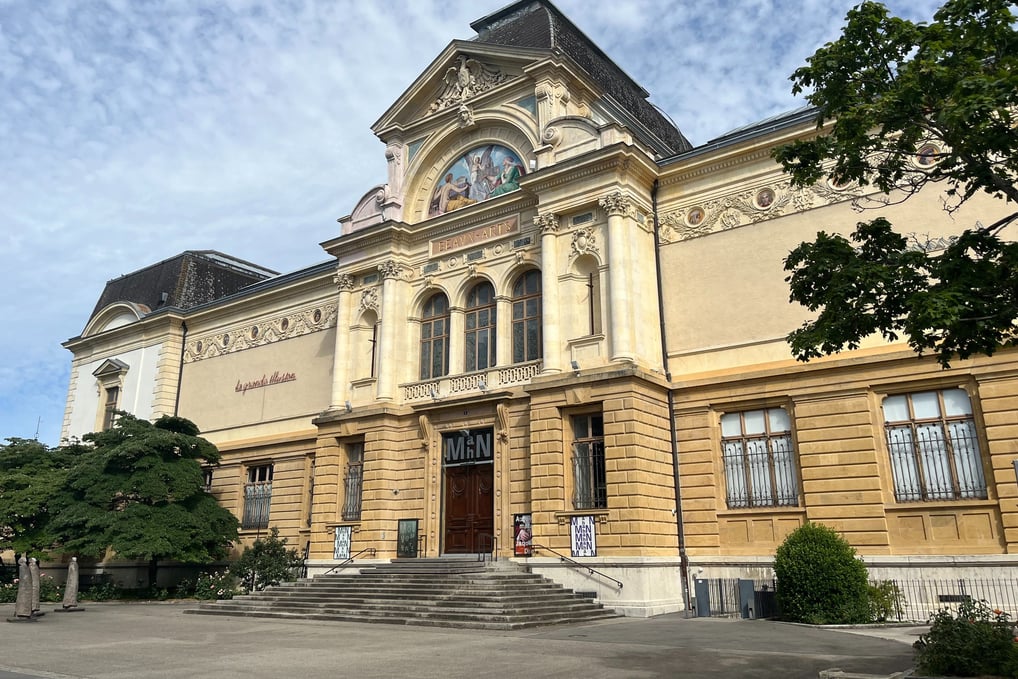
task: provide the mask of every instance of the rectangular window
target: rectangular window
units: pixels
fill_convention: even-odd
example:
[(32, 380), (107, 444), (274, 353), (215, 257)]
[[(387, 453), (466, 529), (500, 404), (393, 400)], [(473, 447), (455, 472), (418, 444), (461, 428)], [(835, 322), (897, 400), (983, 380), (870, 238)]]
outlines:
[(899, 502), (987, 498), (987, 490), (971, 403), (965, 390), (951, 389), (889, 396), (884, 399), (882, 409), (893, 477), (895, 499)]
[(344, 480), (344, 501), (342, 511), (342, 520), (347, 521), (357, 521), (361, 519), (362, 501), (363, 461), (363, 442), (347, 444), (347, 463)]
[(272, 487), (273, 465), (269, 464), (249, 467), (247, 471), (247, 480), (244, 490), (244, 506), (242, 524), (242, 529), (255, 529), (268, 527)]
[(575, 509), (588, 509), (607, 508), (607, 491), (605, 459), (603, 415), (578, 415), (572, 418), (574, 440), (573, 445), (573, 505)]
[(723, 414), (721, 418), (722, 450), (726, 481), (726, 501), (729, 508), (788, 506), (798, 506), (798, 495), (789, 415), (782, 407)]
[(116, 411), (118, 407), (120, 388), (116, 386), (106, 388), (106, 400), (104, 406), (104, 412), (102, 426), (102, 430), (105, 431), (113, 427), (116, 421)]

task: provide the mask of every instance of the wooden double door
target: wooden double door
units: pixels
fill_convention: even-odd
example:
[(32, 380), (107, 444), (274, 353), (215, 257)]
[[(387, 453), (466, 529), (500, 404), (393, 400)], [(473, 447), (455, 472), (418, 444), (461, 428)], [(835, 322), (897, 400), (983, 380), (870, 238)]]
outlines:
[(464, 553), (476, 553), (481, 549), (490, 550), (494, 524), (493, 464), (489, 462), (445, 467), (445, 513), (444, 552), (449, 554)]

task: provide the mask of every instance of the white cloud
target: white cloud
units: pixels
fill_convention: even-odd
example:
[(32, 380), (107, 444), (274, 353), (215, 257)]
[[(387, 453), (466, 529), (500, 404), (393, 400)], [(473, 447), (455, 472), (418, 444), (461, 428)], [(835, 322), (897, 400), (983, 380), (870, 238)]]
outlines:
[[(0, 2), (0, 229), (0, 311), (8, 326), (0, 338), (0, 436), (33, 436), (40, 416), (42, 440), (55, 444), (62, 420), (70, 357), (58, 344), (79, 333), (107, 280), (188, 249), (217, 249), (282, 271), (292, 270), (327, 258), (316, 244), (336, 234), (335, 218), (348, 213), (367, 189), (385, 179), (383, 149), (368, 128), (452, 39), (473, 37), (469, 22), (502, 8), (507, 0), (460, 3), (424, 1), (384, 3), (348, 0), (161, 0), (151, 2), (84, 0), (77, 2)], [(795, 105), (786, 76), (822, 43), (835, 37), (851, 2), (819, 0), (729, 0), (719, 3), (678, 3), (671, 0), (558, 0), (555, 4), (649, 93), (695, 144)], [(934, 2), (897, 0), (891, 9), (929, 17)]]

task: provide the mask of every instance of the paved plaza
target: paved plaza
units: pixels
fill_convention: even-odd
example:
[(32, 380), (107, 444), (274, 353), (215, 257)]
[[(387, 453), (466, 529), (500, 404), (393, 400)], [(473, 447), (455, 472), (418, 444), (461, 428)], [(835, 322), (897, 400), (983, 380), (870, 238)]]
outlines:
[[(184, 615), (193, 602), (179, 603), (87, 603), (85, 612), (68, 614), (50, 613), (36, 623), (0, 624), (0, 679), (48, 678), (53, 679), (169, 679), (203, 677), (254, 679), (293, 676), (303, 679), (370, 678), (454, 679), (483, 677), (632, 678), (685, 677), (816, 678), (820, 670), (839, 667), (848, 672), (889, 674), (912, 666), (911, 644), (923, 628), (889, 628), (845, 631), (812, 628), (769, 621), (685, 618), (672, 614), (649, 619), (620, 618), (596, 623), (499, 632), (409, 626)], [(13, 615), (13, 605), (0, 607), (2, 617)]]

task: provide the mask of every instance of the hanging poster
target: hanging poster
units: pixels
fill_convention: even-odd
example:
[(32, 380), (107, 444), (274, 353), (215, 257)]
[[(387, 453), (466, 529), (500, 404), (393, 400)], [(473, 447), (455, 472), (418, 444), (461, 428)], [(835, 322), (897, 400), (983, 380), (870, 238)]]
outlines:
[(334, 559), (341, 559), (345, 560), (350, 558), (351, 544), (351, 540), (352, 526), (335, 526), (334, 551)]
[(532, 514), (516, 514), (514, 517), (514, 554), (517, 556), (532, 556)]
[(571, 549), (573, 557), (591, 557), (596, 556), (595, 521), (595, 516), (573, 516), (571, 519)]

